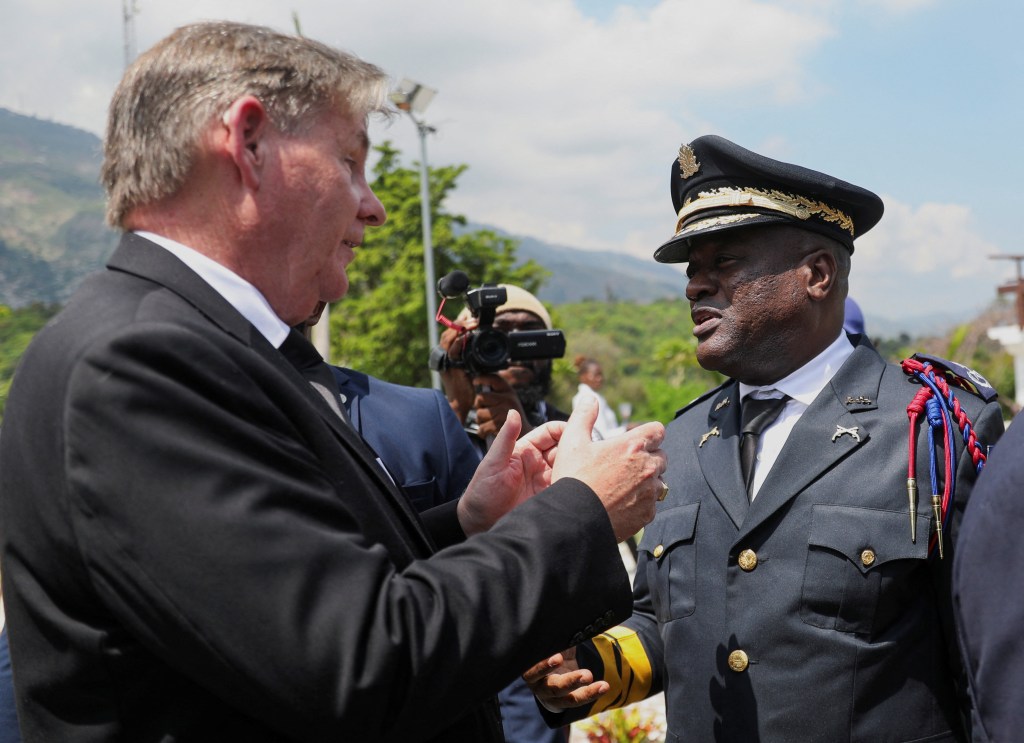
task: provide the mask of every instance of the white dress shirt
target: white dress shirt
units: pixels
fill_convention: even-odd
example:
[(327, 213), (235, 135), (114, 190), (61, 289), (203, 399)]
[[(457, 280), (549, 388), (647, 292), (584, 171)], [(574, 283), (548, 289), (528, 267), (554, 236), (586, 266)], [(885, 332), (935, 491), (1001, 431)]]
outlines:
[(290, 332), (290, 327), (278, 317), (262, 294), (256, 287), (221, 264), (191, 248), (168, 238), (145, 231), (135, 231), (136, 234), (168, 250), (195, 272), (218, 293), (262, 334), (274, 348), (279, 348)]
[(786, 396), (790, 398), (777, 419), (762, 432), (759, 438), (751, 495), (753, 500), (775, 462), (791, 432), (804, 412), (850, 356), (854, 349), (845, 332), (840, 332), (839, 337), (819, 355), (786, 377), (771, 385), (755, 386), (739, 383), (741, 401), (751, 394), (756, 399)]

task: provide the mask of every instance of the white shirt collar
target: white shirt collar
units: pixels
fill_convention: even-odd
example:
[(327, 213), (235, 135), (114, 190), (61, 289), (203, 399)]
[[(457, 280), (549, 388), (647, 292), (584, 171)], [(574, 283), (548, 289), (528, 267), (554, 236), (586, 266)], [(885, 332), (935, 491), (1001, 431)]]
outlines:
[(135, 231), (136, 234), (168, 250), (197, 274), (218, 293), (247, 320), (276, 348), (281, 346), (291, 329), (276, 314), (260, 291), (253, 285), (223, 265), (195, 250), (171, 239), (145, 231)]
[[(854, 348), (845, 332), (841, 332), (834, 342), (817, 356), (806, 364), (782, 379), (770, 385), (753, 386), (740, 382), (739, 387), (741, 401), (749, 394), (757, 392), (777, 391), (807, 406), (811, 404), (853, 352)], [(779, 395), (754, 395), (760, 397), (771, 397)]]

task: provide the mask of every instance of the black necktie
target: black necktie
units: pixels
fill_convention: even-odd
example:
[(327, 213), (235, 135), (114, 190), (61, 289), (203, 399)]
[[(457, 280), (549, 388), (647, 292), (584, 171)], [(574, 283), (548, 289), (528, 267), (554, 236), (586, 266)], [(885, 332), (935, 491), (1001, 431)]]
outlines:
[(320, 394), (339, 417), (346, 423), (351, 425), (346, 411), (340, 403), (340, 395), (333, 373), (312, 344), (298, 331), (292, 329), (279, 350)]
[(789, 398), (785, 397), (780, 398), (758, 399), (748, 397), (742, 402), (741, 423), (741, 463), (743, 476), (749, 500), (751, 496), (758, 438), (763, 430), (776, 420)]

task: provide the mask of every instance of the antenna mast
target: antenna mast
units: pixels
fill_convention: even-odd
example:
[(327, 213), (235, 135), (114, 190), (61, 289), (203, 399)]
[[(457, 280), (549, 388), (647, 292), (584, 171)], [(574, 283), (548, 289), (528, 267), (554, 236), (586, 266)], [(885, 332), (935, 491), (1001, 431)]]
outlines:
[(134, 19), (138, 9), (135, 4), (135, 0), (122, 0), (123, 6), (124, 55), (124, 64), (126, 69), (131, 64), (136, 55), (136, 40)]

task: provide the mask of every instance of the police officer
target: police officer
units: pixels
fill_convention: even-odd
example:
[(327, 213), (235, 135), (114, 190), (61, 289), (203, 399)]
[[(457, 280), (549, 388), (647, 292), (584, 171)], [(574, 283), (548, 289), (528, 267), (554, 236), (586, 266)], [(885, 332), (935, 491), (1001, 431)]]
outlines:
[[(880, 220), (884, 205), (874, 193), (822, 173), (763, 157), (715, 135), (684, 144), (672, 165), (671, 192), (677, 219), (675, 235), (654, 253), (658, 262), (685, 263), (699, 364), (728, 376), (728, 382), (682, 409), (667, 430), (668, 494), (641, 540), (633, 616), (622, 625), (534, 667), (525, 676), (555, 724), (666, 692), (668, 740), (785, 743), (796, 741), (960, 741), (969, 734), (949, 598), (949, 570), (960, 515), (974, 482), (980, 442), (968, 447), (956, 431), (954, 458), (908, 423), (908, 407), (920, 390), (898, 366), (884, 362), (865, 336), (843, 333), (844, 305), (854, 241)], [(992, 444), (1003, 428), (998, 405), (960, 389), (954, 394), (979, 440)], [(944, 494), (948, 480), (950, 493), (938, 516), (945, 521), (941, 559), (929, 489)], [(910, 452), (925, 501), (913, 514), (907, 486)], [(936, 483), (929, 482), (932, 454), (937, 464)]]

